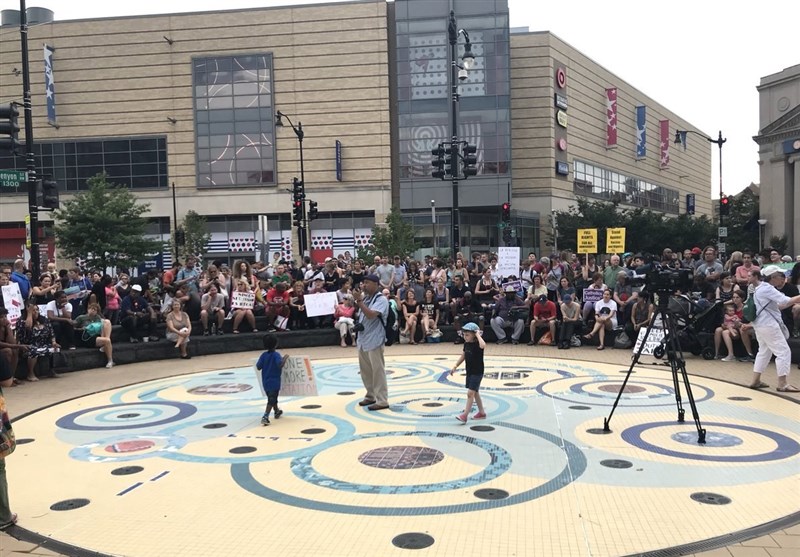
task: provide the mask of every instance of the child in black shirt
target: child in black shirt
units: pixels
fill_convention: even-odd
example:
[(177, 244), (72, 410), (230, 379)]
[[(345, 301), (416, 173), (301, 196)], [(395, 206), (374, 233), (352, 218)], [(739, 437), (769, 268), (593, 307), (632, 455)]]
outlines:
[(464, 352), (451, 370), (450, 375), (452, 376), (462, 362), (466, 362), (466, 368), (467, 374), (466, 378), (467, 398), (465, 411), (455, 418), (463, 424), (467, 423), (469, 413), (473, 407), (473, 403), (477, 403), (478, 412), (471, 417), (475, 419), (485, 419), (486, 415), (479, 392), (480, 385), (484, 371), (484, 363), (483, 359), (485, 344), (478, 326), (474, 323), (465, 323), (462, 328), (464, 339)]

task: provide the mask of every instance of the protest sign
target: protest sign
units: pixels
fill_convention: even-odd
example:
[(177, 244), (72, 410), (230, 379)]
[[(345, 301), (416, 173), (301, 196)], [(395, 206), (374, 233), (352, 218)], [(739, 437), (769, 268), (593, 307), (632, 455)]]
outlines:
[(597, 241), (597, 231), (596, 227), (591, 229), (577, 229), (577, 253), (582, 254), (594, 254), (598, 252)]
[(304, 302), (306, 309), (306, 315), (310, 317), (326, 315), (333, 315), (337, 304), (337, 296), (335, 292), (326, 292), (328, 293), (308, 294), (304, 296)]
[(607, 233), (606, 252), (621, 254), (625, 251), (625, 242), (626, 228), (608, 228)]
[(512, 276), (516, 277), (520, 277), (520, 259), (521, 247), (498, 247), (498, 255), (497, 274), (503, 278)]
[[(280, 396), (316, 396), (318, 392), (309, 356), (290, 356), (286, 361), (282, 369)], [(263, 385), (262, 374), (259, 370), (254, 368), (259, 386), (261, 390), (262, 394), (266, 395)]]
[(245, 292), (233, 291), (231, 299), (231, 309), (253, 309), (255, 301), (255, 294), (250, 292)]
[(24, 307), (24, 302), (19, 287), (17, 283), (13, 282), (2, 287), (2, 293), (4, 306), (8, 311), (8, 319), (12, 326), (15, 326), (17, 321), (21, 316), (22, 310)]
[[(665, 330), (660, 328), (653, 327), (650, 331), (643, 349), (641, 353), (647, 355), (653, 355), (655, 348), (660, 346), (665, 336)], [(637, 353), (644, 339), (647, 329), (642, 327), (639, 332), (636, 342), (633, 348), (633, 354)]]

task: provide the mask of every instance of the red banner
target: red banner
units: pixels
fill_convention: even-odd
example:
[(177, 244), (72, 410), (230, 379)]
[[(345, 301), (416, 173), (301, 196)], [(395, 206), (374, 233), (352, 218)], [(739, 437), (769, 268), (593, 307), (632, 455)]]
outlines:
[(670, 124), (669, 120), (660, 120), (660, 167), (664, 168), (668, 166), (670, 161), (669, 149), (670, 145)]
[(606, 88), (606, 106), (607, 128), (607, 148), (616, 147), (617, 143), (617, 88)]

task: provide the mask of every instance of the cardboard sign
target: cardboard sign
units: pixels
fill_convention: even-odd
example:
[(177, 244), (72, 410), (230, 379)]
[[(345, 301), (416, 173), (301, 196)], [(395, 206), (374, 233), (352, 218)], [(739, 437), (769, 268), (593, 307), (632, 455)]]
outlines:
[(625, 251), (625, 238), (626, 228), (608, 228), (607, 233), (606, 252), (621, 254)]
[(255, 301), (255, 294), (250, 292), (241, 292), (235, 291), (232, 293), (231, 304), (231, 309), (253, 309)]
[(24, 308), (24, 302), (19, 287), (17, 283), (11, 282), (11, 283), (2, 287), (2, 293), (4, 306), (8, 311), (8, 319), (13, 328), (16, 324), (17, 320), (21, 317), (22, 311)]
[(577, 253), (582, 254), (594, 254), (598, 252), (597, 241), (597, 228), (591, 229), (577, 229)]
[(520, 259), (521, 247), (498, 247), (498, 257), (497, 272), (499, 276), (504, 278), (511, 276), (520, 277)]
[(338, 301), (336, 292), (326, 292), (328, 293), (308, 294), (304, 295), (304, 302), (307, 316), (310, 317), (326, 315), (333, 315)]
[[(316, 383), (309, 356), (290, 356), (286, 361), (282, 369), (280, 396), (317, 396), (318, 394)], [(263, 384), (261, 371), (257, 370), (254, 364), (254, 369), (259, 386), (263, 395), (266, 395)]]
[[(665, 330), (663, 329), (655, 327), (651, 329), (644, 347), (641, 353), (645, 355), (652, 355), (654, 351), (662, 342), (665, 336)], [(633, 354), (637, 353), (644, 339), (647, 329), (643, 327), (639, 331), (637, 339), (633, 348)]]

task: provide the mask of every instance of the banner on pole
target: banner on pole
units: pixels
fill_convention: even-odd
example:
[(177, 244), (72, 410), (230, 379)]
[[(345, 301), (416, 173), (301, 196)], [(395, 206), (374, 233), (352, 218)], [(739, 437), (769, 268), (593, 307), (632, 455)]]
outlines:
[(625, 238), (626, 228), (608, 228), (607, 233), (606, 252), (622, 254), (625, 250)]
[(598, 252), (597, 245), (597, 235), (598, 231), (595, 227), (591, 229), (577, 229), (577, 253), (582, 254), (595, 254)]

